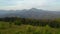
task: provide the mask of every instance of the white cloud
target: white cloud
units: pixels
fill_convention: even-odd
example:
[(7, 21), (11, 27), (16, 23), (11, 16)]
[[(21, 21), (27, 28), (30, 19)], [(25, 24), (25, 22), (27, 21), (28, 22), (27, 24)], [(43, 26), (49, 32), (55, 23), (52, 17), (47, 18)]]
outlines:
[[(46, 10), (59, 10), (60, 9), (60, 7), (59, 7), (60, 5), (59, 4), (60, 4), (60, 3), (59, 4), (58, 3), (56, 3), (56, 0), (23, 0), (22, 2), (21, 0), (17, 0), (15, 1), (13, 0), (14, 5), (11, 5), (11, 6), (4, 6), (4, 7), (2, 7), (0, 9), (7, 9), (7, 10), (11, 10), (12, 9), (12, 10), (16, 10), (16, 9), (29, 9), (29, 8), (40, 8), (40, 9), (46, 9)], [(12, 0), (11, 0), (12, 1)], [(59, 5), (59, 6), (58, 6)]]
[(6, 6), (2, 9), (6, 8), (4, 9), (23, 9), (34, 8), (35, 7), (45, 5), (43, 4), (47, 1), (41, 0), (26, 0), (22, 1), (17, 1), (16, 0), (15, 5), (11, 6)]

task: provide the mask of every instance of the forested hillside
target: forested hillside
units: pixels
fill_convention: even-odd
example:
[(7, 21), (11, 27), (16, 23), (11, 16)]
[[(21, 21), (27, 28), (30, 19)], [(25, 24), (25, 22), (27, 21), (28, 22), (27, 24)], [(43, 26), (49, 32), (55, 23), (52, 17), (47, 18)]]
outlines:
[(16, 25), (23, 25), (21, 24), (27, 25), (40, 26), (44, 26), (48, 25), (53, 28), (60, 28), (60, 19), (59, 18), (55, 19), (51, 20), (53, 19), (38, 19), (26, 18), (14, 17), (7, 17), (3, 18), (0, 18), (0, 21), (9, 22), (10, 22), (10, 24), (14, 23)]

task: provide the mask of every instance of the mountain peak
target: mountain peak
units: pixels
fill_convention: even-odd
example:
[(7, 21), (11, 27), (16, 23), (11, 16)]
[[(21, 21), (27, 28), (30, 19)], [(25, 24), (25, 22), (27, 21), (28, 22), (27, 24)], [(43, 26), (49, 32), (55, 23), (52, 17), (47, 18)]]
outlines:
[(33, 8), (29, 9), (32, 10), (37, 10), (39, 9)]

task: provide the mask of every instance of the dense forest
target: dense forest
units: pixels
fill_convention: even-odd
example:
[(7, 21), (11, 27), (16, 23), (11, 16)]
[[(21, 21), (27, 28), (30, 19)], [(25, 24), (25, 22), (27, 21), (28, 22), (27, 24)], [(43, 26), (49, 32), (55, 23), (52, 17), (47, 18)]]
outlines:
[(26, 25), (39, 26), (44, 26), (48, 25), (53, 28), (60, 28), (60, 19), (59, 18), (55, 19), (38, 19), (26, 18), (14, 17), (6, 17), (4, 18), (0, 18), (0, 21), (9, 22), (10, 26), (13, 22), (15, 25), (22, 25), (22, 24)]

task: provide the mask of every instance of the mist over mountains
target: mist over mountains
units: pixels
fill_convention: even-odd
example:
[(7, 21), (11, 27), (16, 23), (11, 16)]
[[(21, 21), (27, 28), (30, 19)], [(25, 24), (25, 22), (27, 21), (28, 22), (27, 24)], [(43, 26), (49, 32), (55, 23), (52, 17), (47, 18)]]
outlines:
[(10, 11), (6, 10), (0, 10), (0, 18), (5, 17), (15, 17), (16, 16), (24, 18), (28, 18), (41, 19), (51, 19), (60, 18), (60, 12), (58, 11), (52, 11), (44, 10), (33, 8), (32, 9), (26, 10), (27, 9), (21, 10), (8, 10)]

